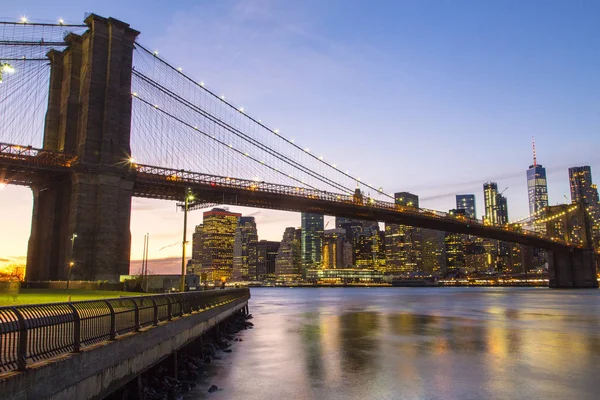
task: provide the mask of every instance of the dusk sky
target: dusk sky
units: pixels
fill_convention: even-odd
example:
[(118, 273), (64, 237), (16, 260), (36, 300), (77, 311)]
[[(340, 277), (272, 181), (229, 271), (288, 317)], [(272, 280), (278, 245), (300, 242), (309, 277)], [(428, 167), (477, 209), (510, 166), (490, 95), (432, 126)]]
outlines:
[[(525, 169), (532, 163), (531, 136), (535, 136), (539, 163), (547, 168), (550, 205), (569, 201), (568, 166), (591, 165), (596, 183), (600, 182), (600, 1), (371, 1), (333, 0), (92, 1), (15, 1), (2, 5), (0, 20), (15, 21), (25, 14), (31, 21), (50, 22), (62, 18), (69, 23), (80, 23), (87, 11), (120, 19), (141, 32), (139, 41), (214, 90), (285, 134), (390, 192), (407, 191), (420, 195), (421, 206), (444, 211), (455, 207), (455, 194), (475, 193), (479, 218), (483, 212), (482, 183), (496, 180), (501, 191), (504, 187), (511, 221), (528, 215)], [(150, 232), (150, 269), (156, 272), (176, 272), (181, 248), (182, 215), (171, 202), (134, 198), (132, 217), (132, 261), (141, 258), (143, 235)], [(0, 262), (22, 260), (26, 252), (31, 220), (32, 197), (30, 189), (10, 186), (0, 191), (0, 208), (4, 213), (0, 237)], [(256, 216), (260, 239), (280, 240), (286, 226), (300, 226), (300, 214), (230, 207), (234, 211)], [(202, 211), (191, 212), (188, 239), (195, 225), (202, 222)]]

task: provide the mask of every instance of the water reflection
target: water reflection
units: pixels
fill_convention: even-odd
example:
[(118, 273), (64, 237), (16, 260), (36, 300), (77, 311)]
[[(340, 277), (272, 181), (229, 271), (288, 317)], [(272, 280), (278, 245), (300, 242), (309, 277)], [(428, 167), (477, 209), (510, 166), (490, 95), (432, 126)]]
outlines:
[[(255, 317), (255, 329), (244, 333), (244, 341), (236, 346), (223, 367), (210, 381), (225, 389), (210, 398), (245, 399), (285, 398), (294, 399), (469, 399), (507, 398), (584, 399), (597, 397), (597, 376), (600, 371), (600, 291), (577, 292), (511, 288), (503, 289), (367, 289), (253, 289), (251, 309)], [(193, 398), (203, 398), (202, 385)]]

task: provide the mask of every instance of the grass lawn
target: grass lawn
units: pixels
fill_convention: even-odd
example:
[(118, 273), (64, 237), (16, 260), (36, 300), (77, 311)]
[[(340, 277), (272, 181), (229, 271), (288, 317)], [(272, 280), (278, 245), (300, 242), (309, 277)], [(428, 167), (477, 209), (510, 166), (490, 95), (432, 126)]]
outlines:
[(90, 290), (75, 290), (53, 289), (21, 289), (20, 293), (15, 296), (7, 294), (0, 293), (0, 306), (10, 306), (28, 304), (39, 304), (60, 302), (88, 300), (112, 298), (117, 298), (123, 296), (138, 296), (142, 293), (114, 291)]

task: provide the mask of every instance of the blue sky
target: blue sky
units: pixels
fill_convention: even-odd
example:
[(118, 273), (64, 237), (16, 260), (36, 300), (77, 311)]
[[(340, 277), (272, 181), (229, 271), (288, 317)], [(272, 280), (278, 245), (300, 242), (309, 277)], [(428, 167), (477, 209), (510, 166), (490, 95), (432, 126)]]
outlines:
[[(511, 220), (527, 215), (526, 168), (532, 163), (531, 136), (537, 137), (538, 161), (547, 168), (550, 204), (560, 203), (569, 196), (567, 167), (590, 164), (600, 183), (600, 1), (363, 1), (214, 0), (210, 1), (60, 1), (22, 1), (2, 5), (1, 20), (15, 20), (25, 14), (33, 21), (50, 21), (62, 17), (68, 22), (81, 22), (85, 11), (119, 18), (141, 32), (140, 41), (177, 65), (252, 114), (332, 160), (389, 191), (410, 191), (420, 196), (424, 207), (446, 210), (454, 207), (454, 193), (476, 193), (479, 216), (483, 208), (482, 183), (494, 179), (506, 192)], [(152, 229), (156, 238), (155, 258), (178, 254), (178, 248), (157, 249), (179, 240), (180, 218), (171, 203), (135, 200), (132, 226), (133, 246), (141, 248), (142, 234)], [(0, 207), (14, 210), (10, 237), (20, 242), (0, 249), (0, 258), (24, 254), (30, 225), (22, 220), (30, 217), (31, 193), (25, 188), (8, 188), (0, 192)], [(279, 239), (286, 226), (300, 225), (297, 214), (256, 211), (260, 236), (267, 239)], [(192, 216), (192, 224), (201, 222), (201, 212)]]

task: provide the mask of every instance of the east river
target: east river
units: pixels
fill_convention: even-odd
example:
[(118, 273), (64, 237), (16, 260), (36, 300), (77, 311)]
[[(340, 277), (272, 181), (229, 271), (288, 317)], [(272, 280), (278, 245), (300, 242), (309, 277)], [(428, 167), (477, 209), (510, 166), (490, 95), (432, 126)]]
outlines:
[[(186, 399), (381, 399), (600, 399), (600, 290), (553, 290), (545, 288), (468, 288), (252, 288), (250, 307), (255, 327), (241, 333), (242, 342), (234, 342), (231, 354), (225, 354), (210, 367), (209, 373)], [(205, 391), (212, 383), (222, 389), (210, 394)]]

